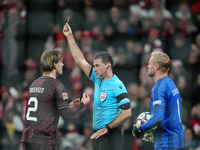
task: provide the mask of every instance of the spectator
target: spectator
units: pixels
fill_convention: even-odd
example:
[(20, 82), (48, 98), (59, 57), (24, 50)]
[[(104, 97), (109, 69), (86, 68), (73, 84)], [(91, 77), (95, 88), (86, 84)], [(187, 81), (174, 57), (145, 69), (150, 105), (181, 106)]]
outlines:
[(23, 74), (24, 72), (22, 79), (23, 77), (23, 81), (17, 86), (20, 91), (24, 91), (28, 90), (29, 87), (35, 78), (37, 77), (38, 73), (38, 66), (36, 62), (31, 58), (27, 58), (24, 63), (24, 70)]
[(198, 75), (195, 82), (194, 81), (194, 86), (192, 98), (192, 106), (197, 105), (200, 99), (200, 74), (198, 74)]
[(66, 46), (65, 48), (66, 44), (66, 41), (64, 35), (62, 33), (59, 33), (55, 34), (55, 40), (54, 38), (55, 45), (55, 49), (60, 51), (62, 55), (64, 53)]
[(143, 43), (144, 43), (148, 40), (149, 32), (149, 31), (152, 27), (153, 22), (152, 21), (149, 17), (145, 17), (147, 18), (143, 18), (141, 21), (141, 30), (139, 31), (140, 33), (140, 37)]
[(185, 75), (187, 77), (188, 83), (192, 84), (191, 83), (191, 75), (189, 71), (185, 69), (185, 68), (182, 61), (175, 59), (177, 60), (172, 60), (171, 65), (170, 75), (171, 74), (170, 76), (174, 81), (176, 83), (178, 79), (179, 76), (181, 75)]
[(83, 30), (91, 31), (93, 27), (97, 25), (101, 25), (101, 22), (100, 22), (98, 13), (93, 9), (89, 9), (85, 11), (85, 21), (83, 23)]
[(119, 47), (118, 50), (117, 54), (118, 60), (118, 62), (114, 68), (114, 71), (117, 76), (122, 80), (123, 80), (125, 85), (127, 86), (130, 82), (137, 82), (137, 79), (134, 77), (133, 70), (129, 67), (128, 62), (128, 56), (126, 50), (125, 51), (124, 47)]
[(151, 4), (152, 6), (149, 11), (149, 14), (153, 22), (153, 27), (156, 28), (161, 29), (163, 24), (163, 21), (166, 20), (172, 20), (173, 18), (173, 17), (170, 11), (168, 10), (164, 7), (162, 2), (164, 1), (161, 0), (151, 0)]
[(142, 46), (139, 42), (135, 43), (133, 41), (129, 40), (127, 42), (126, 40), (125, 46), (127, 50), (127, 60), (129, 63), (127, 64), (133, 72), (133, 78), (135, 78), (137, 83), (139, 82), (138, 75), (139, 77), (139, 70), (141, 66), (142, 52)]
[(153, 29), (153, 28), (149, 30), (148, 38), (145, 44), (144, 45), (144, 52), (146, 53), (150, 53), (154, 51), (163, 51), (162, 47), (162, 43), (159, 37), (160, 35), (160, 33), (157, 29)]
[(61, 146), (62, 147), (67, 143), (65, 142), (70, 143), (71, 143), (72, 146), (70, 146), (74, 148), (72, 149), (77, 149), (79, 145), (83, 140), (84, 139), (83, 135), (82, 135), (79, 133), (77, 128), (75, 124), (71, 122), (70, 121), (67, 125), (66, 129), (67, 127), (67, 131), (66, 132), (63, 136)]
[(118, 62), (119, 61), (117, 55), (116, 49), (112, 46), (108, 46), (106, 51), (110, 54), (113, 59), (113, 64), (114, 68), (115, 66)]
[[(16, 77), (19, 75), (18, 68), (17, 57), (18, 59), (18, 47), (16, 38), (17, 32), (17, 28), (20, 21), (19, 15), (19, 11), (15, 8), (11, 8), (13, 9), (8, 10), (8, 17), (4, 26), (3, 38), (2, 45), (2, 55), (3, 71), (2, 82), (5, 86), (7, 84), (13, 85), (13, 84), (17, 85), (19, 81), (18, 81)], [(13, 80), (13, 77), (15, 77), (15, 80)]]
[(81, 71), (79, 67), (75, 66), (72, 70), (70, 76), (70, 80), (72, 87), (72, 91), (76, 96), (80, 97), (82, 92), (82, 84)]
[(2, 150), (14, 150), (19, 148), (21, 142), (20, 141), (23, 128), (22, 126), (21, 130), (17, 130), (17, 129), (19, 125), (23, 125), (19, 117), (20, 116), (16, 116), (12, 109), (5, 111), (2, 127), (1, 129), (0, 142), (0, 143), (3, 148)]
[(199, 33), (200, 31), (200, 10), (199, 12), (200, 8), (200, 2), (199, 1), (195, 1), (192, 5), (192, 9), (193, 19), (194, 24), (197, 29), (196, 28), (196, 33)]
[(174, 38), (174, 44), (171, 48), (169, 52), (170, 52), (170, 56), (172, 60), (176, 60), (175, 59), (182, 61), (184, 66), (186, 66), (188, 63), (189, 47), (188, 43), (187, 42), (183, 36), (184, 35), (179, 35), (181, 34), (177, 35)]
[(114, 28), (110, 25), (107, 25), (105, 28), (104, 34), (105, 40), (106, 43), (107, 41), (107, 45), (111, 45), (112, 44), (114, 40), (115, 34)]
[(92, 123), (91, 122), (87, 122), (84, 124), (83, 133), (83, 138), (82, 142), (78, 143), (80, 144), (77, 149), (78, 150), (92, 150), (92, 140), (90, 139), (90, 135), (91, 136), (93, 132), (92, 127)]
[(170, 51), (172, 47), (174, 39), (175, 34), (176, 34), (175, 28), (173, 22), (170, 20), (166, 20), (164, 23), (163, 31), (160, 33), (162, 34), (161, 37), (163, 44), (163, 48), (164, 52), (165, 52), (170, 55)]
[(191, 13), (189, 8), (189, 4), (186, 2), (182, 2), (181, 4), (180, 2), (179, 8), (175, 13), (174, 20), (174, 24), (176, 28), (180, 34), (185, 35), (187, 34), (187, 30), (188, 22), (189, 24), (192, 20)]
[(110, 25), (113, 27), (114, 31), (117, 30), (117, 26), (120, 21), (122, 18), (122, 14), (121, 10), (117, 7), (114, 6), (110, 8), (109, 13), (109, 17)]
[(1, 87), (0, 91), (1, 93), (0, 109), (0, 121), (3, 121), (3, 116), (5, 116), (5, 112), (11, 110), (15, 111), (17, 110), (16, 107), (14, 99), (10, 93), (9, 88), (7, 87)]
[(198, 103), (198, 104), (193, 106), (191, 112), (191, 116), (190, 125), (192, 129), (193, 130), (195, 135), (198, 139), (199, 141), (200, 139), (200, 103)]
[(92, 31), (94, 34), (93, 39), (92, 50), (95, 51), (100, 51), (104, 49), (106, 49), (107, 45), (107, 41), (106, 43), (103, 33), (103, 28), (99, 25), (95, 25), (94, 27), (93, 25)]
[(44, 50), (48, 50), (56, 48), (55, 47), (55, 43), (56, 45), (55, 41), (57, 41), (55, 39), (57, 34), (60, 33), (60, 26), (57, 24), (56, 24), (52, 26), (52, 31), (51, 35), (48, 36), (45, 43), (44, 44)]
[(70, 24), (73, 24), (73, 29), (76, 31), (81, 29), (82, 28), (83, 20), (83, 16), (76, 12), (77, 11), (71, 10), (73, 9), (68, 7), (62, 11), (61, 12), (57, 14), (57, 25), (58, 23), (59, 27), (62, 27), (67, 21), (70, 16)]
[(189, 88), (188, 84), (189, 86), (189, 83), (187, 79), (184, 75), (179, 75), (177, 81), (177, 86), (179, 90), (181, 96), (184, 100), (188, 102), (187, 104), (191, 106), (191, 98), (192, 90), (193, 89)]
[(191, 73), (192, 75), (193, 83), (195, 82), (194, 80), (196, 79), (198, 74), (199, 74), (200, 66), (200, 34), (198, 34), (195, 38), (195, 42), (190, 45), (191, 47), (190, 46), (190, 51), (188, 60), (189, 64), (188, 65), (188, 69)]
[(185, 129), (185, 134), (186, 144), (186, 148), (187, 150), (191, 150), (197, 148), (198, 144), (198, 142), (196, 138), (195, 139), (194, 131), (190, 128), (189, 127)]

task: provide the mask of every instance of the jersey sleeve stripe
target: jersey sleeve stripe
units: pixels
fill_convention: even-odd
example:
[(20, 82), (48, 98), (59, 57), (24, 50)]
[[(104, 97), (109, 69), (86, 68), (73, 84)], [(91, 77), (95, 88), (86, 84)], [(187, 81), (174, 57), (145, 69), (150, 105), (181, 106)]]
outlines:
[(59, 107), (58, 110), (61, 110), (69, 107), (69, 105), (64, 105), (66, 106)]
[(120, 102), (120, 101), (126, 98), (128, 99), (128, 93), (123, 93), (121, 94), (116, 97), (118, 102), (119, 104)]
[(154, 107), (153, 110), (157, 109), (158, 108), (167, 109), (163, 106), (156, 106), (158, 107)]

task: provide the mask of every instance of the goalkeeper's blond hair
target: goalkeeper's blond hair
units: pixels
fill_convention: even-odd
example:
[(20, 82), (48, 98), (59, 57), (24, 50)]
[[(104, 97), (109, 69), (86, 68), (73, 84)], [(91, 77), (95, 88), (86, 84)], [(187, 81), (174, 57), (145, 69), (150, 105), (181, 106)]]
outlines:
[(171, 63), (171, 61), (169, 57), (166, 53), (160, 52), (152, 52), (151, 55), (151, 57), (155, 58), (153, 60), (154, 65), (155, 64), (159, 64), (162, 72), (165, 73), (169, 71)]

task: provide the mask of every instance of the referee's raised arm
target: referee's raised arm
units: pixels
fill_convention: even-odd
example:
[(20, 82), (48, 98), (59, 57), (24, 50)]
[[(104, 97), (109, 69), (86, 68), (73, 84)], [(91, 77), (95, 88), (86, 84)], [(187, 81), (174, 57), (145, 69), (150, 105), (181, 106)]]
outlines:
[(77, 45), (74, 38), (71, 28), (70, 28), (69, 24), (66, 24), (63, 28), (63, 33), (66, 37), (67, 38), (71, 53), (76, 63), (88, 77), (92, 67), (86, 60), (80, 49)]

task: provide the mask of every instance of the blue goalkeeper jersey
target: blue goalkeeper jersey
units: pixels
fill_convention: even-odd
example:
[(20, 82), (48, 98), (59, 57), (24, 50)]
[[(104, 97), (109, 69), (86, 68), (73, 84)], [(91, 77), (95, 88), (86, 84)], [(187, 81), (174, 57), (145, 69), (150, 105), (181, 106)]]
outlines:
[(102, 80), (97, 78), (96, 75), (96, 74), (92, 68), (91, 72), (92, 71), (89, 79), (93, 81), (95, 85), (94, 97), (93, 108), (93, 130), (98, 130), (104, 128), (106, 124), (108, 124), (114, 120), (120, 113), (121, 109), (120, 108), (121, 105), (128, 103), (130, 103), (130, 101), (127, 96), (123, 96), (123, 95), (127, 95), (127, 91), (126, 88), (120, 79), (115, 75), (110, 79), (106, 81), (102, 81)]
[[(170, 148), (175, 149), (180, 148), (184, 148), (186, 144), (185, 143), (185, 137), (184, 132), (182, 126), (181, 102), (181, 98), (178, 90), (176, 86), (172, 80), (168, 77), (166, 77), (157, 81), (157, 82), (154, 86), (151, 92), (150, 108), (150, 112), (152, 112), (153, 116), (147, 123), (143, 125), (142, 129), (144, 130), (150, 127), (147, 126), (155, 125), (157, 121), (158, 121), (157, 116), (162, 116), (161, 122), (157, 125), (157, 129), (154, 132), (154, 148), (157, 149), (161, 149)], [(162, 113), (164, 114), (159, 114)]]

